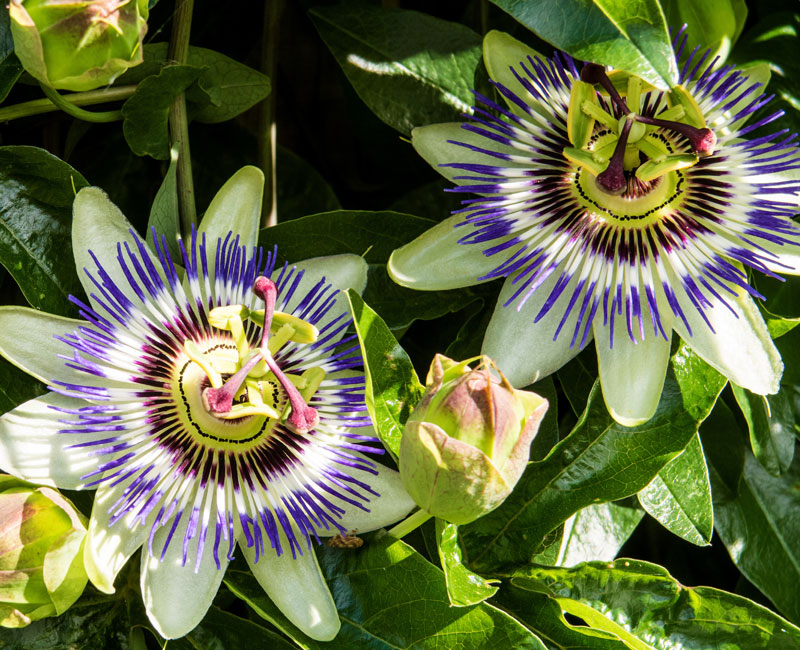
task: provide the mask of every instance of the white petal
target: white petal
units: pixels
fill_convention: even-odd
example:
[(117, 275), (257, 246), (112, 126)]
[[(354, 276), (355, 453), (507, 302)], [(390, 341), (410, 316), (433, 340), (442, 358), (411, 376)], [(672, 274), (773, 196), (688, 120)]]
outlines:
[[(510, 69), (513, 66), (519, 74), (524, 76), (524, 72), (519, 65), (522, 61), (530, 68), (527, 60), (529, 56), (535, 60), (539, 59), (546, 60), (541, 54), (504, 32), (492, 30), (484, 36), (483, 49), (483, 56), (487, 71), (491, 79), (502, 84), (531, 106), (539, 106), (540, 102), (532, 96), (528, 90), (519, 82)], [(519, 115), (524, 114), (516, 104), (506, 101), (510, 110)], [(551, 113), (552, 109), (546, 108), (547, 112)]]
[[(502, 255), (484, 256), (482, 244), (459, 244), (458, 240), (468, 235), (474, 229), (470, 226), (456, 227), (463, 220), (463, 216), (455, 215), (446, 219), (407, 244), (393, 252), (388, 263), (388, 271), (393, 280), (403, 286), (419, 290), (443, 290), (475, 285), (491, 280), (477, 280), (501, 265), (506, 258), (512, 254), (514, 249), (504, 251)], [(496, 245), (505, 240), (497, 240), (484, 245), (487, 247)]]
[[(603, 325), (603, 316), (595, 318), (593, 325), (600, 378), (605, 402), (610, 413), (615, 420), (625, 426), (634, 426), (644, 423), (652, 417), (659, 403), (670, 355), (670, 341), (654, 334), (650, 323), (644, 323), (648, 328), (644, 340), (640, 340), (635, 329), (636, 342), (632, 341), (628, 332), (626, 319), (624, 315), (614, 318), (613, 348), (610, 347), (610, 324)], [(671, 313), (661, 311), (661, 320), (665, 333), (670, 334)]]
[[(340, 622), (334, 601), (323, 577), (313, 550), (304, 547), (302, 556), (295, 558), (286, 550), (279, 557), (269, 546), (255, 563), (255, 549), (247, 547), (244, 541), (240, 539), (240, 546), (254, 576), (270, 598), (285, 616), (305, 634), (318, 641), (329, 641), (334, 639), (340, 629)], [(289, 549), (289, 544), (281, 533), (283, 549)]]
[[(249, 252), (257, 243), (264, 184), (264, 176), (262, 170), (252, 166), (245, 166), (236, 172), (222, 187), (213, 198), (198, 229), (199, 234), (205, 233), (208, 247), (212, 251), (216, 250), (217, 239), (224, 239), (231, 232), (239, 236), (239, 246), (245, 246)], [(213, 264), (213, 259), (208, 261)]]
[(87, 405), (85, 401), (50, 393), (41, 397), (30, 400), (0, 417), (0, 466), (2, 470), (34, 483), (66, 489), (78, 489), (84, 482), (82, 477), (98, 467), (98, 457), (91, 455), (86, 448), (75, 448), (74, 444), (110, 437), (108, 432), (78, 435), (58, 432), (68, 426), (58, 420), (70, 417), (49, 407), (76, 409)]
[(494, 165), (511, 168), (519, 168), (530, 167), (530, 164), (512, 162), (453, 143), (460, 142), (486, 150), (509, 155), (521, 155), (520, 151), (463, 128), (461, 122), (435, 124), (412, 129), (412, 144), (417, 152), (438, 172), (456, 184), (475, 184), (476, 180), (456, 179), (460, 176), (475, 176), (475, 174), (459, 169), (447, 166), (449, 163)]
[[(573, 279), (553, 306), (537, 324), (533, 321), (553, 289), (558, 275), (556, 270), (532, 295), (518, 311), (518, 300), (506, 307), (502, 305), (518, 290), (518, 285), (512, 284), (513, 275), (505, 281), (484, 338), (482, 352), (492, 358), (503, 373), (515, 387), (524, 387), (556, 371), (581, 351), (582, 328), (575, 345), (570, 345), (577, 317), (579, 304), (575, 306), (556, 340), (553, 339), (569, 299), (577, 284), (577, 276)], [(592, 340), (591, 328), (585, 344)]]
[(155, 513), (151, 513), (144, 524), (139, 524), (131, 527), (134, 518), (130, 514), (111, 525), (109, 509), (121, 496), (122, 488), (101, 485), (97, 491), (91, 514), (84, 551), (84, 563), (89, 579), (96, 588), (105, 593), (114, 593), (113, 581), (130, 556), (146, 541)]
[[(334, 304), (330, 307), (323, 319), (316, 325), (319, 327), (334, 320), (343, 314), (349, 314), (349, 306), (348, 301), (344, 293), (349, 287), (361, 294), (366, 286), (368, 265), (362, 257), (350, 254), (337, 255), (312, 258), (294, 264), (298, 271), (305, 271), (287, 306), (284, 306), (281, 297), (276, 308), (282, 311), (291, 311), (322, 278), (336, 289), (340, 290), (336, 296)], [(342, 338), (346, 332), (342, 332), (330, 342)], [(277, 278), (280, 271), (280, 266), (273, 275), (273, 279)]]
[(172, 526), (171, 522), (160, 528), (153, 537), (152, 555), (144, 548), (142, 552), (140, 584), (145, 608), (150, 621), (161, 636), (167, 639), (183, 637), (201, 622), (216, 595), (228, 564), (227, 553), (220, 551), (217, 555), (221, 565), (218, 569), (213, 551), (214, 541), (214, 530), (213, 517), (200, 559), (196, 565), (197, 536), (188, 543), (186, 563), (183, 563), (183, 541), (190, 519), (191, 503), (187, 508), (175, 530), (163, 558), (161, 553)]
[(715, 332), (711, 331), (695, 308), (690, 305), (688, 300), (682, 301), (682, 306), (692, 331), (690, 335), (680, 318), (674, 318), (673, 327), (685, 342), (703, 359), (733, 382), (757, 394), (775, 394), (779, 389), (783, 366), (780, 355), (773, 343), (766, 326), (753, 300), (748, 296), (741, 296), (738, 300), (725, 298), (735, 314), (719, 302), (705, 312)]
[[(96, 187), (86, 187), (78, 192), (73, 205), (72, 245), (78, 276), (93, 306), (97, 309), (99, 305), (90, 295), (99, 292), (87, 275), (86, 270), (99, 280), (97, 266), (89, 253), (90, 249), (114, 283), (130, 296), (132, 292), (126, 290), (130, 285), (121, 268), (118, 260), (117, 243), (123, 244), (127, 243), (132, 252), (138, 253), (137, 241), (142, 241), (129, 222), (116, 205), (111, 202), (104, 191)], [(145, 253), (162, 276), (160, 263), (150, 253), (145, 244)]]
[(789, 236), (783, 235), (786, 239), (790, 239), (791, 243), (779, 244), (755, 237), (750, 238), (760, 246), (776, 256), (777, 260), (775, 262), (762, 260), (765, 266), (770, 270), (776, 273), (784, 275), (800, 275), (800, 235), (794, 236)]
[(65, 360), (57, 355), (73, 356), (74, 348), (54, 337), (71, 333), (79, 327), (87, 325), (86, 321), (56, 316), (29, 308), (13, 306), (2, 306), (0, 310), (0, 353), (15, 365), (42, 382), (47, 383), (58, 381), (93, 386), (105, 386), (110, 382), (65, 366)]
[[(336, 504), (345, 510), (340, 521), (341, 525), (349, 531), (354, 530), (359, 533), (369, 532), (389, 525), (405, 517), (416, 505), (403, 487), (399, 472), (376, 463), (377, 476), (358, 471), (351, 474), (368, 485), (381, 496), (369, 495), (370, 501), (364, 505), (369, 511), (367, 512), (349, 503), (335, 499)], [(331, 536), (339, 533), (335, 528), (329, 530), (321, 529), (317, 532), (321, 536)], [(371, 435), (367, 427), (357, 430), (364, 435)], [(373, 462), (357, 452), (349, 452), (369, 462)], [(342, 466), (341, 471), (348, 472), (347, 468)]]

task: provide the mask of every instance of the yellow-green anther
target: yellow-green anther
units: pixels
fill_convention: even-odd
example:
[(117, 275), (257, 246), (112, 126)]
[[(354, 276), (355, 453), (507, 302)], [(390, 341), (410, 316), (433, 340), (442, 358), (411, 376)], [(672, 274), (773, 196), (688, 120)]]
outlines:
[(627, 84), (626, 101), (629, 108), (634, 112), (638, 112), (640, 107), (641, 95), (641, 90), (642, 86), (641, 79), (632, 75), (628, 77)]
[(628, 171), (632, 170), (640, 164), (639, 149), (635, 146), (626, 146), (623, 161), (623, 168)]
[(567, 128), (569, 140), (575, 147), (580, 149), (586, 146), (591, 138), (596, 120), (581, 109), (585, 101), (599, 106), (596, 93), (593, 85), (579, 80), (574, 82), (571, 90), (567, 118)]
[(195, 342), (189, 339), (185, 341), (183, 348), (185, 353), (191, 361), (197, 364), (201, 369), (208, 379), (210, 384), (214, 388), (220, 388), (223, 384), (222, 377), (215, 369), (210, 358), (205, 355)]
[[(307, 344), (315, 342), (319, 335), (318, 329), (313, 325), (291, 314), (277, 311), (273, 313), (273, 318), (270, 330), (271, 335), (277, 333), (283, 325), (289, 324), (294, 330), (291, 340), (295, 342)], [(264, 324), (264, 309), (259, 310), (254, 310), (249, 313), (249, 318), (261, 328)]]
[(605, 170), (607, 166), (607, 161), (601, 162), (595, 159), (591, 153), (581, 149), (566, 147), (563, 151), (565, 157), (571, 162), (579, 166), (587, 169), (592, 173), (596, 175)]
[[(213, 308), (210, 312), (208, 316), (209, 323), (216, 328), (228, 330), (228, 321), (233, 317), (237, 317), (242, 320), (249, 318), (250, 311), (246, 306), (238, 304)], [(263, 313), (262, 315), (262, 323), (263, 321)]]
[(604, 125), (608, 128), (616, 131), (617, 125), (617, 120), (598, 105), (589, 101), (584, 101), (581, 107), (582, 111)]
[(267, 346), (270, 354), (273, 355), (290, 340), (291, 340), (295, 333), (294, 329), (290, 324), (285, 324), (277, 330), (274, 334), (271, 333)]
[(315, 394), (326, 375), (325, 371), (321, 368), (317, 367), (312, 367), (305, 371), (302, 376), (305, 381), (305, 386), (299, 390), (304, 400), (305, 400), (307, 404), (311, 397)]
[(644, 182), (650, 181), (666, 173), (690, 167), (698, 162), (698, 156), (690, 154), (675, 154), (658, 161), (649, 160), (638, 167), (635, 174), (638, 179)]
[(677, 121), (681, 121), (686, 114), (686, 112), (682, 105), (674, 105), (657, 114), (660, 119)]
[(657, 162), (663, 160), (670, 153), (663, 149), (654, 141), (648, 138), (644, 138), (635, 143), (638, 148), (649, 160)]
[[(634, 122), (631, 126), (630, 133), (628, 139), (628, 144), (630, 145), (641, 139), (646, 133), (647, 126), (638, 122)], [(617, 132), (621, 132), (628, 117), (624, 116), (619, 119), (617, 126)]]
[(223, 307), (219, 307), (212, 310), (209, 315), (209, 322), (215, 327), (229, 331), (234, 342), (237, 348), (238, 355), (241, 361), (249, 353), (250, 348), (244, 328), (242, 318), (249, 316), (249, 309), (242, 305), (231, 305)]
[(604, 165), (610, 159), (616, 147), (616, 138), (605, 144), (592, 150), (591, 154), (595, 161)]
[[(684, 109), (685, 113), (681, 121), (699, 129), (706, 128), (706, 123), (702, 111), (693, 97), (681, 86), (677, 85), (671, 89), (668, 95), (668, 102), (674, 106), (680, 106)], [(656, 116), (660, 119), (675, 119), (673, 118), (663, 117), (663, 113)]]
[(238, 404), (234, 404), (228, 412), (214, 414), (221, 419), (234, 419), (257, 415), (262, 415), (274, 419), (278, 419), (281, 415), (275, 408), (264, 402), (263, 396), (258, 382), (246, 380), (247, 402)]

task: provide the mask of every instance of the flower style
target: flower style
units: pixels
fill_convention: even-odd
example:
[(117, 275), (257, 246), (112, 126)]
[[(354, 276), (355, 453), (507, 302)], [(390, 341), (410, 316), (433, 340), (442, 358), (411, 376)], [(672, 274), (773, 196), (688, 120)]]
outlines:
[(114, 578), (130, 556), (142, 545), (141, 588), (147, 612), (157, 631), (166, 638), (182, 637), (200, 621), (210, 605), (238, 543), (257, 580), (285, 615), (305, 633), (319, 640), (333, 639), (339, 628), (338, 614), (312, 549), (312, 539), (381, 527), (402, 517), (414, 506), (395, 472), (368, 460), (362, 452), (379, 453), (372, 436), (350, 430), (368, 425), (360, 348), (346, 332), (351, 319), (339, 288), (364, 289), (367, 267), (360, 257), (349, 255), (312, 259), (296, 266), (276, 265), (276, 251), (265, 253), (255, 246), (264, 176), (255, 168), (243, 168), (222, 188), (190, 242), (180, 242), (182, 271), (168, 253), (164, 238), (150, 251), (116, 207), (96, 187), (80, 190), (74, 204), (73, 249), (90, 305), (74, 299), (84, 320), (56, 317), (22, 307), (0, 307), (0, 353), (51, 388), (51, 393), (26, 403), (0, 418), (0, 467), (20, 478), (65, 489), (97, 489), (83, 557), (90, 581), (101, 591), (112, 593)]
[[(484, 58), (491, 78), (506, 107), (476, 93), (479, 103), (471, 123), (434, 125), (416, 129), (412, 135), (416, 151), (458, 186), (451, 191), (479, 194), (449, 218), (393, 253), (388, 270), (397, 283), (422, 290), (450, 289), (506, 277), (482, 347), (515, 386), (524, 386), (560, 368), (594, 338), (605, 403), (613, 417), (627, 427), (646, 422), (656, 410), (666, 373), (673, 329), (704, 360), (737, 384), (761, 395), (777, 392), (783, 365), (752, 297), (761, 297), (748, 283), (745, 265), (769, 275), (800, 272), (800, 232), (791, 219), (798, 205), (800, 158), (795, 136), (778, 133), (747, 140), (742, 137), (779, 116), (779, 112), (744, 127), (744, 121), (770, 100), (747, 75), (695, 50), (687, 54), (680, 67), (680, 84), (669, 91), (659, 91), (632, 75), (590, 63), (580, 67), (562, 52), (547, 60), (505, 34), (493, 31), (484, 40)], [(683, 58), (685, 39), (680, 32), (675, 39), (676, 63)]]

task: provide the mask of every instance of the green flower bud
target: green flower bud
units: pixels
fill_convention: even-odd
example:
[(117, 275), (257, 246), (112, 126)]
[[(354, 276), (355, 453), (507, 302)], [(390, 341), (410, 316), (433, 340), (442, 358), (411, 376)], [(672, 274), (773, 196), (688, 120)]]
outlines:
[[(547, 400), (532, 392), (514, 389), (488, 357), (482, 356), (476, 369), (468, 367), (472, 359), (459, 363), (437, 354), (428, 373), (426, 391), (405, 426), (400, 448), (399, 467), (404, 487), (423, 510), (456, 524), (469, 523), (497, 507), (510, 494), (526, 467), (530, 447), (548, 406)], [(499, 373), (499, 380), (491, 371)]]
[(86, 532), (86, 520), (66, 498), (52, 488), (36, 486), (6, 475), (0, 475), (0, 627), (23, 627), (35, 620), (61, 614), (68, 609), (81, 594), (87, 582), (87, 576), (83, 563), (83, 545)]
[(148, 0), (77, 0), (73, 3), (54, 0), (11, 0), (9, 5), (10, 23), (16, 53), (26, 71), (45, 85), (58, 89), (85, 91), (109, 84), (126, 69), (142, 62), (142, 40), (147, 30)]

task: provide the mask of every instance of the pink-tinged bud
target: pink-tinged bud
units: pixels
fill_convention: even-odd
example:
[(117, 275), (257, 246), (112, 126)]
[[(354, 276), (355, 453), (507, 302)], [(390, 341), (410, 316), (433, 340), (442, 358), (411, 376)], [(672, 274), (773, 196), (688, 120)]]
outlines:
[(83, 562), (83, 546), (86, 533), (86, 520), (65, 497), (52, 488), (35, 486), (7, 475), (0, 475), (0, 627), (23, 627), (38, 619), (62, 614), (77, 600), (86, 585), (87, 577)]
[(16, 54), (26, 71), (43, 84), (58, 89), (85, 91), (107, 85), (128, 68), (142, 62), (142, 40), (147, 30), (148, 0), (89, 0), (79, 3), (65, 2), (57, 0), (9, 0), (10, 25)]
[(548, 406), (547, 400), (531, 392), (514, 389), (486, 356), (481, 357), (479, 365), (473, 370), (468, 365), (473, 359), (459, 363), (437, 354), (429, 371), (425, 394), (406, 423), (400, 449), (399, 467), (404, 487), (423, 510), (456, 524), (468, 523), (497, 507), (510, 494), (523, 472), (528, 461), (529, 449)]

